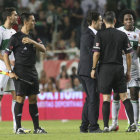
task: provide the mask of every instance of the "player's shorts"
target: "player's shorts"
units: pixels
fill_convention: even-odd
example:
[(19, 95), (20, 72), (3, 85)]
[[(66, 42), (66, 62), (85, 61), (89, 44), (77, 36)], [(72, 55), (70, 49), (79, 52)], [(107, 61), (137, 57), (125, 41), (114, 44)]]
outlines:
[(33, 94), (39, 94), (39, 87), (38, 74), (35, 67), (33, 66), (31, 67), (27, 66), (17, 65), (14, 67), (14, 71), (18, 77), (19, 77), (30, 82), (33, 82), (33, 85), (30, 85), (22, 81), (18, 80), (14, 80), (16, 95), (19, 96), (29, 96)]
[[(5, 94), (5, 90), (7, 92), (10, 92), (15, 90), (13, 79), (11, 79), (6, 75), (0, 74), (0, 95), (1, 95)], [(0, 63), (0, 70), (7, 72), (7, 70), (4, 64), (2, 63)]]
[(111, 94), (113, 88), (114, 92), (119, 93), (125, 93), (127, 90), (127, 85), (126, 78), (124, 74), (124, 67), (122, 65), (114, 64), (104, 64), (100, 66), (99, 71), (99, 75), (98, 84), (100, 93), (105, 94)]
[(140, 87), (140, 78), (135, 78), (137, 79), (131, 79), (129, 82), (127, 86), (129, 87), (127, 88), (136, 87)]

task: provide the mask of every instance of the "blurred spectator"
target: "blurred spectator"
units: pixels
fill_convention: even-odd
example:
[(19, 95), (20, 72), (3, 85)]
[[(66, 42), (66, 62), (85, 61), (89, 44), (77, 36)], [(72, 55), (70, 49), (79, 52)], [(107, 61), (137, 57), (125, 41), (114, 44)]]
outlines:
[(68, 9), (69, 9), (73, 8), (74, 4), (74, 0), (65, 0), (66, 6)]
[(68, 49), (69, 53), (68, 52), (68, 57), (70, 60), (78, 58), (76, 59), (78, 59), (80, 54), (80, 50), (76, 47), (76, 45), (75, 41), (71, 41), (70, 44), (70, 48)]
[(29, 3), (29, 0), (17, 0), (18, 9), (19, 8), (27, 8)]
[(97, 1), (98, 7), (98, 11), (102, 16), (104, 14), (106, 10), (106, 6), (107, 0), (99, 0)]
[(41, 74), (39, 81), (39, 86), (40, 92), (44, 92), (46, 90), (47, 86), (47, 78), (46, 74), (44, 70), (43, 71), (42, 69)]
[(83, 17), (83, 12), (80, 6), (80, 2), (77, 0), (74, 1), (74, 6), (71, 10), (71, 16), (70, 14), (71, 18), (71, 23), (73, 27), (73, 28), (77, 28), (77, 27), (81, 26), (81, 24)]
[(47, 86), (46, 92), (56, 92), (57, 91), (56, 88), (53, 87), (53, 84), (49, 83)]
[(66, 84), (70, 82), (70, 79), (68, 75), (67, 76), (67, 72), (63, 71), (62, 71), (60, 75), (59, 84), (59, 86), (60, 90), (64, 90), (66, 88)]
[(62, 92), (71, 92), (75, 90), (72, 88), (72, 86), (71, 81), (70, 81), (66, 83), (66, 85), (65, 89), (62, 90)]
[(82, 85), (77, 77), (76, 79), (75, 77), (74, 82), (74, 91), (83, 91), (83, 89)]
[(66, 40), (70, 40), (72, 36), (72, 32), (73, 28), (71, 23), (70, 20), (69, 16), (64, 16), (63, 20), (63, 24), (59, 27), (59, 36), (58, 36), (60, 41), (60, 39)]
[(52, 40), (52, 36), (54, 28), (55, 14), (55, 6), (51, 3), (49, 4), (48, 4), (46, 16), (47, 28), (47, 36), (48, 42), (51, 42)]
[[(66, 42), (64, 40), (60, 40), (58, 46), (58, 50), (63, 50), (61, 51), (65, 50), (66, 46)], [(60, 60), (64, 60), (67, 59), (67, 54), (62, 52), (63, 53), (59, 53), (58, 56), (59, 61)]]
[(81, 5), (82, 9), (84, 13), (85, 14), (83, 14), (85, 18), (87, 16), (87, 12), (90, 10), (96, 10), (97, 4), (97, 0), (82, 0)]
[(41, 6), (41, 1), (37, 0), (30, 0), (29, 4), (28, 5), (29, 10), (31, 13), (35, 13), (35, 14), (40, 10)]
[(38, 13), (38, 19), (36, 23), (35, 30), (36, 28), (37, 35), (42, 41), (44, 45), (46, 45), (47, 37), (47, 32), (46, 34), (47, 30), (47, 29), (46, 25), (47, 27), (46, 22), (46, 16), (44, 11), (42, 10), (41, 9)]
[(73, 89), (74, 87), (74, 79), (77, 78), (77, 73), (76, 75), (77, 72), (76, 67), (72, 67), (72, 74), (70, 76)]

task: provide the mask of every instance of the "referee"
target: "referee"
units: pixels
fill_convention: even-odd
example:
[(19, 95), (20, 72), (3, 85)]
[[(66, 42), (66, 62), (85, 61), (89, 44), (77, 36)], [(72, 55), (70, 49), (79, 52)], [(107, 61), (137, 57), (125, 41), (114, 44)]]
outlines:
[[(115, 23), (116, 21), (114, 12), (110, 11), (105, 13), (104, 17), (104, 21), (106, 28), (104, 31), (101, 31), (97, 33), (95, 40), (95, 44), (93, 47), (94, 54), (93, 55), (93, 68), (91, 72), (91, 77), (95, 79), (96, 64), (97, 66), (98, 60), (99, 62), (99, 84), (98, 84), (100, 92), (101, 93), (103, 94), (103, 105), (102, 109), (104, 125), (104, 132), (109, 132), (108, 123), (109, 123), (110, 107), (111, 92), (113, 88), (115, 93), (118, 93), (125, 107), (128, 117), (130, 121), (129, 131), (127, 132), (132, 132), (136, 131), (136, 126), (134, 122), (133, 111), (132, 105), (129, 99), (127, 99), (127, 92), (126, 94), (127, 88), (127, 84), (126, 80), (130, 82), (130, 79), (131, 57), (130, 53), (132, 50), (130, 43), (126, 34), (114, 28)], [(126, 56), (127, 69), (126, 76), (124, 74), (124, 69), (123, 65), (122, 52), (124, 52)]]
[[(10, 76), (10, 78), (14, 78), (15, 89), (16, 91), (16, 102), (14, 110), (15, 112), (15, 117), (17, 126), (16, 130), (16, 134), (25, 134), (24, 130), (21, 126), (21, 119), (23, 106), (25, 98), (25, 96), (28, 96), (29, 102), (29, 112), (32, 118), (34, 126), (34, 132), (35, 134), (42, 133), (47, 133), (45, 130), (40, 127), (39, 126), (39, 116), (37, 104), (37, 95), (39, 92), (39, 88), (38, 75), (35, 67), (36, 57), (36, 51), (37, 49), (42, 52), (45, 52), (46, 49), (40, 40), (34, 41), (32, 35), (30, 34), (30, 30), (33, 30), (35, 26), (35, 19), (33, 14), (27, 13), (23, 13), (20, 18), (21, 18), (22, 27), (20, 31), (13, 35), (10, 40), (4, 55), (4, 60)], [(13, 71), (12, 70), (9, 59), (9, 55), (10, 55), (12, 51), (13, 51), (15, 59), (15, 65)], [(18, 80), (18, 77), (34, 83), (33, 85), (30, 85)]]

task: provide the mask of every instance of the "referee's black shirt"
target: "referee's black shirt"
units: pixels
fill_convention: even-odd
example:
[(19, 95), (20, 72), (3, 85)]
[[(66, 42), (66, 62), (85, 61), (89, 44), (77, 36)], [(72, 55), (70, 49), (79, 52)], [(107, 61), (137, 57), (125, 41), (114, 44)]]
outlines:
[(93, 51), (96, 52), (100, 52), (100, 56), (99, 61), (100, 64), (118, 64), (123, 65), (122, 51), (123, 53), (123, 50), (125, 54), (130, 53), (132, 51), (132, 47), (131, 46), (128, 38), (126, 34), (125, 33), (114, 28), (108, 28), (102, 31), (99, 31), (96, 35), (95, 42), (93, 47)]
[[(22, 40), (24, 37), (28, 37), (32, 39), (34, 38), (30, 35), (31, 34), (27, 35), (21, 32), (18, 32), (12, 36), (6, 49), (5, 52), (9, 54), (10, 55), (12, 51), (13, 51), (15, 59), (15, 65), (21, 65), (30, 66), (34, 66), (36, 62), (36, 48), (32, 45), (34, 44), (24, 44), (23, 45)], [(38, 44), (39, 43), (42, 43), (40, 39), (37, 39)]]

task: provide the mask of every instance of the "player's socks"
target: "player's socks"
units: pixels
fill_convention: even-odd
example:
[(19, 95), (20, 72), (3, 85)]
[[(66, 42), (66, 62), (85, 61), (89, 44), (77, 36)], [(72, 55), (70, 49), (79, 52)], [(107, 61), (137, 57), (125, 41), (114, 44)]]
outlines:
[(113, 100), (112, 105), (112, 125), (118, 124), (118, 115), (120, 107), (120, 101), (119, 100), (117, 101), (118, 100)]
[(106, 101), (103, 102), (102, 112), (103, 116), (104, 128), (107, 127), (108, 129), (109, 125), (108, 127), (109, 120), (110, 110), (110, 102)]
[(138, 101), (135, 101), (131, 100), (132, 106), (133, 106), (134, 116), (134, 121), (137, 126), (138, 123), (138, 119), (139, 111), (138, 113), (139, 110)]
[(123, 103), (125, 107), (125, 109), (127, 113), (128, 119), (129, 117), (130, 125), (134, 123), (134, 117), (133, 108), (131, 103), (129, 99), (127, 99), (123, 101)]
[(16, 102), (14, 110), (15, 114), (16, 124), (17, 125), (16, 129), (21, 128), (21, 118), (22, 114), (23, 104), (21, 103)]
[(16, 123), (15, 116), (14, 109), (16, 102), (15, 100), (12, 100), (12, 105), (11, 109), (13, 118), (13, 128), (15, 132), (16, 130)]
[(39, 116), (37, 104), (29, 104), (29, 111), (33, 121), (34, 126), (34, 130), (35, 129), (39, 128)]

